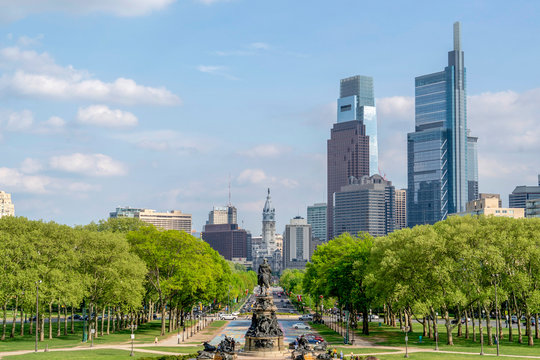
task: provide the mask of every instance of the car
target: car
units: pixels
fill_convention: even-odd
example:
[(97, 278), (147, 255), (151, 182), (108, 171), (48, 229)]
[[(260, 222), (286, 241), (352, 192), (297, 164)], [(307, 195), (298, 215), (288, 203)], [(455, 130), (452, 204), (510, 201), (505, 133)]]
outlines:
[(369, 321), (372, 321), (379, 320), (379, 316), (374, 314), (369, 316)]
[(310, 330), (311, 328), (310, 326), (304, 323), (296, 323), (291, 326), (295, 329), (301, 329)]
[(306, 333), (308, 334), (304, 334), (304, 335), (309, 342), (312, 343), (317, 343), (322, 342), (325, 340), (320, 335), (312, 333)]
[(237, 316), (239, 315), (239, 312), (233, 312), (232, 315)]
[(220, 320), (236, 320), (237, 318), (237, 316), (232, 314), (220, 314), (219, 317)]
[(313, 320), (313, 316), (310, 314), (304, 314), (299, 317), (299, 320), (306, 321), (311, 321)]
[(511, 317), (511, 321), (513, 324), (517, 324), (518, 322), (517, 316), (516, 315), (512, 315)]

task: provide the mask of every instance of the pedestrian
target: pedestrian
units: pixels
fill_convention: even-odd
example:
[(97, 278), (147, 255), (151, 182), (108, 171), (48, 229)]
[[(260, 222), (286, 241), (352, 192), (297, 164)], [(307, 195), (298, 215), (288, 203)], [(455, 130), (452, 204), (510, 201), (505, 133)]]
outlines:
[(340, 354), (340, 359), (343, 360), (343, 352), (341, 349)]
[(333, 358), (336, 359), (337, 359), (337, 350), (335, 347), (333, 350)]
[(158, 342), (158, 337), (156, 336), (154, 340), (154, 344), (157, 344)]

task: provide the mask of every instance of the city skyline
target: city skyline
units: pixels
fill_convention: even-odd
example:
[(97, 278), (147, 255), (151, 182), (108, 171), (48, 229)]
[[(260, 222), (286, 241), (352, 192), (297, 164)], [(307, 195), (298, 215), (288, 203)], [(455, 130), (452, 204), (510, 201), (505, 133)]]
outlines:
[[(539, 152), (540, 127), (537, 118), (540, 108), (539, 69), (540, 51), (534, 47), (540, 33), (533, 15), (539, 11), (539, 4), (492, 2), (459, 2), (428, 7), (394, 2), (390, 9), (370, 3), (359, 16), (358, 3), (343, 1), (350, 14), (318, 1), (308, 8), (286, 2), (209, 1), (163, 2), (145, 0), (129, 14), (115, 1), (95, 7), (59, 10), (58, 1), (45, 1), (40, 8), (31, 8), (28, 1), (2, 4), (6, 10), (0, 17), (0, 145), (4, 155), (0, 161), (0, 189), (11, 194), (18, 215), (70, 224), (84, 224), (106, 218), (110, 210), (122, 205), (166, 211), (176, 209), (193, 215), (194, 228), (200, 232), (212, 207), (227, 205), (229, 173), (232, 178), (232, 202), (238, 207), (238, 223), (258, 236), (264, 189), (271, 187), (278, 233), (282, 232), (288, 220), (299, 214), (305, 217), (306, 206), (326, 200), (325, 154), (329, 128), (335, 121), (338, 80), (358, 74), (373, 76), (376, 97), (380, 169), (397, 188), (406, 188), (406, 133), (414, 130), (414, 77), (439, 70), (453, 41), (448, 35), (455, 21), (461, 21), (467, 68), (468, 126), (478, 138), (479, 192), (500, 193), (504, 203), (516, 185), (535, 185), (540, 163), (534, 155)], [(361, 22), (365, 25), (360, 39), (348, 36)], [(510, 42), (514, 51), (506, 51)]]

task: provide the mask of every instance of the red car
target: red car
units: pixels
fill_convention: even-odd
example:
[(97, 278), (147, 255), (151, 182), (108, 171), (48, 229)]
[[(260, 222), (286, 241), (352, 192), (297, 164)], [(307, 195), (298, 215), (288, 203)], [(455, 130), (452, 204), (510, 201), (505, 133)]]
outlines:
[(324, 339), (319, 335), (311, 333), (304, 335), (310, 344), (311, 343), (316, 343), (324, 341)]

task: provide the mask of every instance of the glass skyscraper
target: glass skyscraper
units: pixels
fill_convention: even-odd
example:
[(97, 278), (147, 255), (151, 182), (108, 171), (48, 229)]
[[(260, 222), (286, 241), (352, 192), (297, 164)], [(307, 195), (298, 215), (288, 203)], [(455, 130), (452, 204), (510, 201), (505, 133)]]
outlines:
[(327, 203), (318, 203), (307, 207), (307, 222), (311, 225), (312, 229), (312, 237), (321, 240), (325, 240), (327, 235), (327, 229), (326, 225), (327, 217)]
[(415, 81), (415, 132), (408, 134), (407, 144), (408, 172), (407, 214), (409, 227), (419, 224), (431, 224), (444, 219), (450, 214), (465, 211), (466, 204), (469, 199), (469, 182), (468, 170), (476, 172), (476, 148), (468, 150), (466, 102), (466, 71), (464, 65), (464, 54), (461, 48), (460, 25), (457, 21), (454, 25), (454, 49), (448, 53), (448, 65), (443, 71), (417, 77)]

